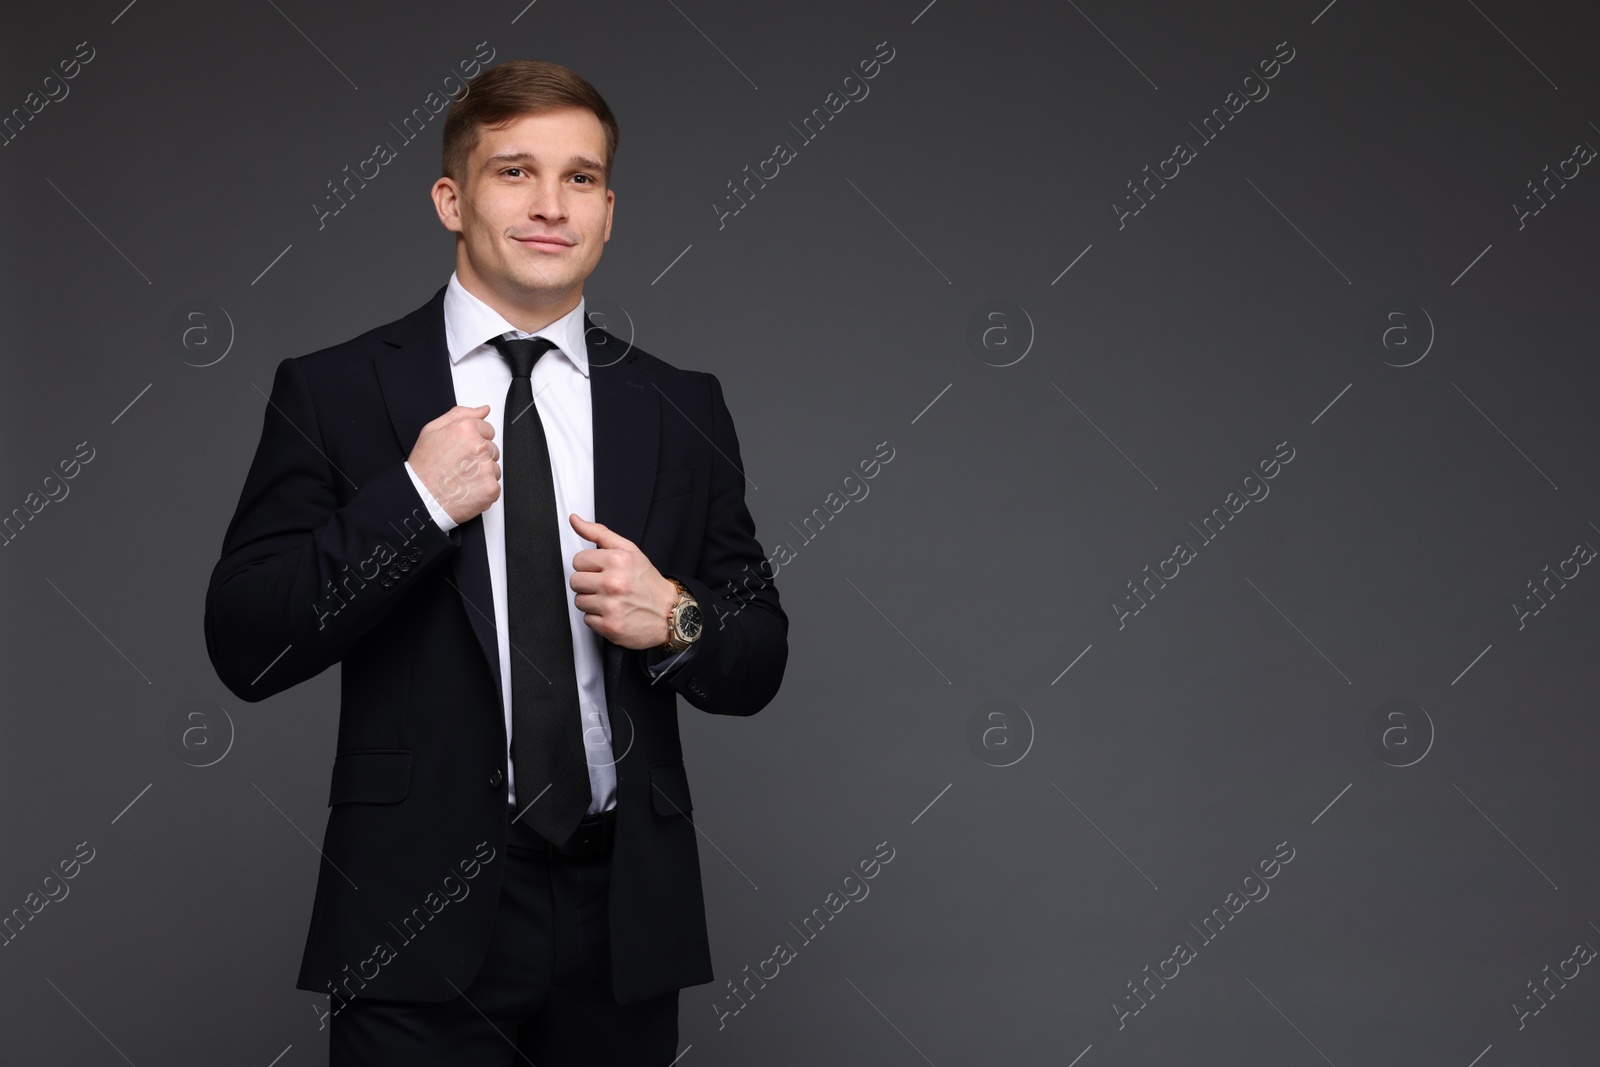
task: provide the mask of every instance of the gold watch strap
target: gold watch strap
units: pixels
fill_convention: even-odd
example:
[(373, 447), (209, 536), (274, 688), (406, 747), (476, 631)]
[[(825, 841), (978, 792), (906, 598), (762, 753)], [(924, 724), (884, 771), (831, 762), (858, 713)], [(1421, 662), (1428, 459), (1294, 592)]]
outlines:
[(667, 612), (668, 632), (667, 641), (662, 645), (657, 647), (668, 651), (675, 652), (681, 651), (688, 647), (688, 643), (679, 644), (677, 629), (675, 622), (679, 607), (687, 600), (694, 600), (693, 595), (684, 584), (676, 578), (671, 576), (666, 576), (678, 590), (678, 596)]

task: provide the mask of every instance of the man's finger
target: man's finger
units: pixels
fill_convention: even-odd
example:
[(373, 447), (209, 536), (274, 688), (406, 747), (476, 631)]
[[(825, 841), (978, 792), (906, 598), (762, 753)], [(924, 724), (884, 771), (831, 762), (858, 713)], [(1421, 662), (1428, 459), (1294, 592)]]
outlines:
[(574, 573), (569, 580), (569, 588), (576, 594), (598, 594), (603, 592), (602, 583), (602, 571), (594, 569), (581, 568), (575, 568)]
[(473, 407), (469, 407), (461, 405), (455, 405), (431, 421), (440, 424), (462, 418), (481, 418), (489, 409), (490, 405), (486, 404)]
[(593, 571), (604, 571), (604, 565), (597, 549), (580, 549), (572, 558), (574, 572)]
[(595, 543), (599, 548), (614, 549), (631, 549), (636, 547), (631, 541), (601, 524), (582, 518), (573, 512), (569, 517), (572, 526), (582, 537)]

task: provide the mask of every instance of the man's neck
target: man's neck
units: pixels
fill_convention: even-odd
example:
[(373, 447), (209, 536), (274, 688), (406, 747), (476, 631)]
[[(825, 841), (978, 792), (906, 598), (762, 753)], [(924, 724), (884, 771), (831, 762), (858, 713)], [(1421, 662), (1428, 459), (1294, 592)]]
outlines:
[(498, 313), (508, 322), (524, 333), (534, 333), (561, 318), (577, 307), (582, 297), (581, 285), (574, 291), (547, 302), (528, 304), (507, 299), (504, 295), (485, 285), (472, 272), (457, 267), (457, 277), (462, 287)]

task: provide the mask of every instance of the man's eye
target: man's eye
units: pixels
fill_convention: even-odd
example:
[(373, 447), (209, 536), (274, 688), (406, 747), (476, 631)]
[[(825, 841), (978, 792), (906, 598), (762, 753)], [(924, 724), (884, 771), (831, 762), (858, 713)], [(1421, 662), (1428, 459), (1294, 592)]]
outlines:
[(503, 173), (509, 175), (514, 173), (512, 172), (520, 173), (522, 169), (515, 167), (507, 168)]
[(585, 183), (592, 183), (593, 179), (589, 176), (585, 174), (578, 174), (573, 177), (577, 178), (581, 178), (585, 180)]

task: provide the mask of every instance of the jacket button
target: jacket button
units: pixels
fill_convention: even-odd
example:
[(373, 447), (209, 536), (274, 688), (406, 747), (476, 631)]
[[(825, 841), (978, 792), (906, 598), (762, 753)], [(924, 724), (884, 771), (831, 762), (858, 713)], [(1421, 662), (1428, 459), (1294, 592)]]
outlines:
[(389, 587), (394, 584), (393, 579), (386, 574), (379, 580), (384, 587)]
[(708, 695), (708, 690), (704, 683), (698, 678), (694, 678), (689, 683), (688, 687), (692, 693), (703, 698)]
[(420, 562), (423, 556), (423, 553), (420, 547), (414, 547), (409, 554), (409, 557), (412, 562)]
[(504, 774), (500, 768), (495, 768), (491, 773), (489, 777), (489, 784), (490, 788), (495, 789), (499, 788), (503, 783), (504, 779)]

